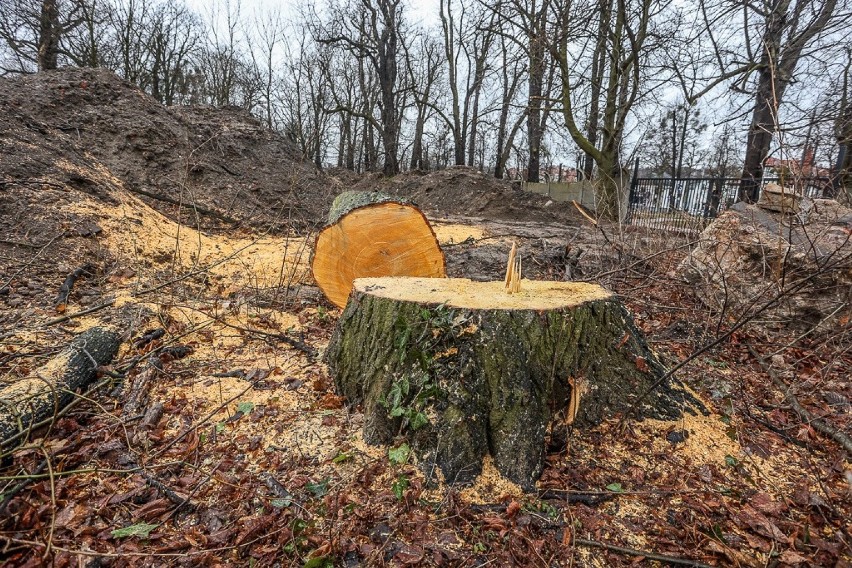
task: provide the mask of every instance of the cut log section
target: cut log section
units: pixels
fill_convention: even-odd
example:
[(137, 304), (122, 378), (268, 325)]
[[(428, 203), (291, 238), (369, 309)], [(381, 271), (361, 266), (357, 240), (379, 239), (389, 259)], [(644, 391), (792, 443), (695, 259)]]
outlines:
[(523, 281), (519, 290), (508, 295), (504, 282), (475, 282), (465, 279), (365, 278), (356, 280), (353, 292), (325, 355), (340, 394), (364, 410), (364, 439), (371, 444), (388, 444), (401, 434), (409, 440), (428, 476), (436, 465), (447, 482), (471, 482), (481, 471), (484, 456), (490, 454), (502, 475), (530, 490), (541, 473), (547, 437), (564, 440), (568, 425), (587, 427), (627, 413), (635, 403), (634, 418), (677, 419), (684, 409), (691, 412), (704, 407), (676, 381), (664, 381), (656, 388), (665, 371), (644, 340), (624, 306), (603, 287), (584, 283)]
[(328, 225), (319, 234), (316, 241), (312, 263), (313, 276), (317, 284), (331, 302), (340, 307), (345, 307), (355, 278), (382, 276), (408, 276), (442, 278), (446, 276), (445, 258), (432, 229), (422, 212), (415, 206), (378, 193), (358, 192), (346, 192), (336, 198), (329, 213)]
[(29, 431), (42, 421), (49, 418), (69, 404), (77, 392), (84, 391), (97, 375), (97, 368), (110, 362), (117, 352), (121, 341), (117, 333), (97, 326), (80, 334), (61, 353), (35, 372), (33, 377), (17, 381), (0, 390), (0, 449), (6, 450), (25, 441)]

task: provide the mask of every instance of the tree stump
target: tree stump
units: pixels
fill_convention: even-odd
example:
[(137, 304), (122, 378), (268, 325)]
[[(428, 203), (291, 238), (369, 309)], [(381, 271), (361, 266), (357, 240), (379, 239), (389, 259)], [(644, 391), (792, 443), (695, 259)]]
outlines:
[(502, 475), (531, 490), (542, 469), (547, 438), (566, 432), (569, 425), (588, 427), (631, 411), (633, 418), (674, 419), (703, 406), (676, 381), (662, 381), (665, 370), (648, 347), (625, 307), (609, 292), (596, 284), (523, 281), (520, 291), (508, 294), (505, 282), (474, 282), (466, 279), (364, 278), (355, 281), (353, 293), (328, 347), (326, 358), (340, 394), (351, 404), (361, 405), (364, 413), (364, 438), (370, 444), (387, 444), (402, 434), (410, 443), (428, 477), (437, 465), (446, 482), (471, 482), (480, 472), (485, 454), (490, 454)]
[(316, 283), (331, 302), (340, 307), (345, 306), (355, 279), (361, 277), (386, 276), (411, 276), (441, 278), (446, 276), (445, 259), (434, 232), (423, 214), (416, 206), (379, 193), (361, 192), (345, 192), (336, 198), (329, 213), (328, 224), (319, 234), (316, 240), (312, 262), (312, 271)]

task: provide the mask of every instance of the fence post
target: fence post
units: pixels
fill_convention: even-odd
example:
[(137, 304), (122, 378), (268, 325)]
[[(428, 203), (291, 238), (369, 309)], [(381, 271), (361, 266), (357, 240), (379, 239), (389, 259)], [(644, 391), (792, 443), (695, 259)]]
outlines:
[(830, 173), (830, 181), (823, 193), (823, 197), (827, 198), (836, 199), (840, 193), (840, 191), (844, 181), (844, 173), (843, 168), (846, 155), (848, 149), (846, 144), (840, 144), (836, 163)]
[(633, 209), (637, 205), (638, 199), (637, 191), (638, 187), (639, 158), (637, 157), (634, 164), (633, 174), (631, 180), (628, 199), (628, 205), (626, 214), (624, 220), (625, 225), (631, 223)]
[(724, 179), (721, 174), (710, 182), (710, 190), (704, 213), (704, 219), (715, 219), (718, 215), (720, 205), (724, 186)]

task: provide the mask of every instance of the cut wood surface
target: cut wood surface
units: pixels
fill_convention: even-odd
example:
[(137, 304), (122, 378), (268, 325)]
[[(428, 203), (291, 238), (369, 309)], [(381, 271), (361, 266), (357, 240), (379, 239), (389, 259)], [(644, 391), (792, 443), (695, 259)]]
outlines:
[(117, 352), (121, 341), (118, 333), (99, 327), (95, 327), (78, 335), (68, 346), (48, 363), (35, 371), (34, 376), (14, 382), (0, 390), (0, 448), (4, 449), (25, 441), (26, 433), (36, 424), (52, 416), (71, 402), (77, 392), (84, 391), (97, 375), (97, 368), (110, 362)]
[(378, 193), (346, 192), (336, 199), (329, 212), (329, 223), (317, 237), (312, 264), (314, 279), (330, 301), (344, 308), (355, 278), (379, 276), (408, 276), (442, 278), (446, 276), (445, 259), (434, 232), (422, 212), (415, 206)]
[[(523, 281), (518, 292), (507, 295), (504, 282), (476, 282), (465, 279), (365, 278), (356, 280), (353, 293), (325, 355), (340, 394), (364, 409), (364, 437), (369, 444), (389, 443), (401, 433), (410, 441), (427, 475), (432, 475), (436, 465), (447, 482), (470, 482), (480, 473), (484, 457), (490, 453), (498, 470), (509, 479), (530, 490), (542, 469), (546, 439), (564, 441), (568, 425), (584, 428), (621, 415), (665, 373), (621, 303), (607, 289), (588, 283)], [(701, 403), (675, 381), (667, 381), (637, 405), (634, 418), (677, 419), (683, 410), (702, 409)]]

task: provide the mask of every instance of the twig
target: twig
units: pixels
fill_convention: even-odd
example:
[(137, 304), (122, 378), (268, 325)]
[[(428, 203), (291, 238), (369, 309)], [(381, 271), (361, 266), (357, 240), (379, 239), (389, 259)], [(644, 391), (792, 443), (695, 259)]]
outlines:
[[(711, 342), (696, 350), (665, 373), (634, 400), (621, 419), (619, 426), (623, 425), (624, 420), (655, 390), (667, 381), (678, 371), (690, 362), (709, 350), (724, 342), (738, 330), (749, 323), (760, 314), (776, 305), (781, 299), (802, 289), (812, 280), (830, 270), (835, 269), (844, 261), (848, 259), (848, 255), (843, 257), (832, 265), (823, 266), (821, 270), (814, 272), (792, 284), (787, 288), (781, 291), (751, 313), (745, 313), (724, 333)], [(755, 298), (750, 307), (758, 303)]]
[(189, 501), (189, 497), (184, 498), (179, 495), (173, 490), (160, 481), (155, 477), (143, 471), (142, 476), (149, 485), (157, 489), (170, 501), (178, 507), (173, 511), (175, 512), (181, 508), (185, 508), (190, 511), (194, 510), (198, 507)]
[(603, 549), (627, 555), (641, 557), (666, 563), (697, 568), (712, 568), (712, 566), (695, 560), (650, 552), (631, 548), (623, 547), (592, 540), (576, 538), (572, 541), (578, 545)]
[(44, 324), (45, 327), (55, 325), (62, 322), (89, 314), (110, 306), (114, 305), (116, 299), (112, 298), (100, 304), (71, 314), (67, 314), (60, 317), (49, 320)]
[(42, 474), (47, 465), (47, 460), (43, 460), (31, 474), (19, 477), (23, 480), (8, 491), (4, 491), (3, 496), (3, 500), (0, 504), (0, 517), (5, 516), (8, 505), (14, 497), (28, 485)]
[(272, 333), (264, 331), (232, 324), (213, 315), (206, 314), (218, 323), (227, 327), (248, 333), (260, 335), (283, 342), (303, 352), (313, 359), (317, 354), (317, 350), (313, 347), (302, 341), (290, 337), (283, 333)]
[(832, 425), (816, 417), (809, 411), (801, 405), (795, 395), (793, 395), (790, 388), (761, 356), (756, 351), (750, 344), (747, 349), (778, 389), (782, 391), (785, 399), (799, 416), (804, 421), (818, 431), (828, 436), (846, 449), (852, 455), (852, 438)]
[(190, 208), (204, 215), (215, 218), (228, 223), (232, 223), (236, 227), (242, 223), (239, 220), (224, 214), (208, 209), (193, 202), (184, 202), (165, 196), (152, 193), (141, 189), (128, 186), (129, 191), (153, 199), (181, 207)]

